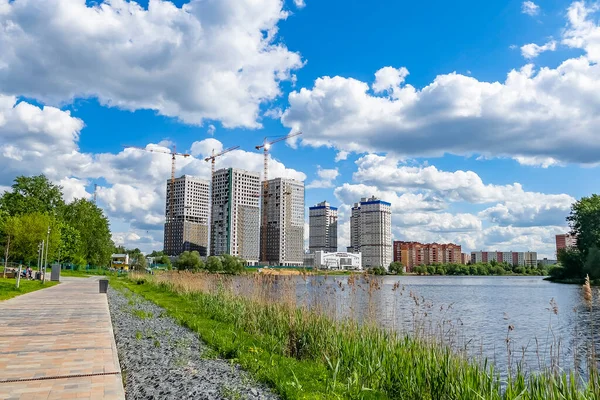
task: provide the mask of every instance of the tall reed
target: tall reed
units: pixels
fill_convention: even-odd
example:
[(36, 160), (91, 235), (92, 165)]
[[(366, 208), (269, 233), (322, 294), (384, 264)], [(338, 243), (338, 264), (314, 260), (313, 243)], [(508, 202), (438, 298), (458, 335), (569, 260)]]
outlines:
[[(361, 323), (352, 314), (338, 320), (332, 317), (332, 305), (318, 296), (297, 303), (296, 282), (292, 278), (258, 275), (239, 277), (228, 277), (201, 273), (197, 274), (177, 272), (161, 274), (149, 278), (151, 283), (164, 290), (184, 295), (205, 316), (211, 319), (231, 324), (237, 329), (261, 338), (271, 352), (303, 360), (314, 360), (327, 366), (331, 373), (327, 384), (332, 390), (343, 388), (348, 398), (361, 398), (366, 393), (380, 393), (389, 398), (414, 399), (571, 399), (600, 399), (598, 373), (590, 373), (588, 381), (583, 381), (572, 373), (567, 374), (549, 370), (533, 374), (517, 365), (504, 380), (486, 360), (478, 363), (455, 351), (442, 340), (433, 340), (427, 335), (408, 335), (380, 328), (373, 321), (371, 311)], [(330, 291), (353, 291), (363, 289), (372, 297), (377, 296), (379, 280), (366, 276), (349, 278), (347, 286), (328, 285)], [(417, 306), (433, 307), (412, 292), (411, 297)], [(425, 331), (428, 327), (416, 322), (417, 331)], [(310, 294), (311, 286), (322, 284), (312, 281), (306, 283)], [(507, 347), (510, 341), (510, 326), (507, 332)], [(440, 331), (443, 335), (449, 328), (443, 326)]]

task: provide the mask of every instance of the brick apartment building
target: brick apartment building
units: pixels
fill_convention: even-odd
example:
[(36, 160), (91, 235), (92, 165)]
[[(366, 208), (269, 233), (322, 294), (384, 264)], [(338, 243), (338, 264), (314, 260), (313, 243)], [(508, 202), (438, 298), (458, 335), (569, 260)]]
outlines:
[(431, 243), (425, 244), (417, 242), (394, 241), (393, 246), (393, 258), (395, 262), (399, 262), (405, 267), (408, 272), (412, 271), (415, 266), (448, 263), (463, 263), (464, 258), (461, 250), (461, 246), (452, 243), (446, 244)]
[(577, 245), (577, 239), (576, 237), (569, 234), (558, 234), (560, 235), (556, 235), (556, 253), (558, 254), (559, 250), (571, 247), (576, 247)]

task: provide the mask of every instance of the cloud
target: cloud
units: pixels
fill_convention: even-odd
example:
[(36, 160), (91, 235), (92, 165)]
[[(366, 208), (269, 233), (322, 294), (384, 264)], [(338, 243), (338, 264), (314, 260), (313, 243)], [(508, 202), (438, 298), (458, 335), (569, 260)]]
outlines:
[(335, 157), (335, 162), (343, 161), (347, 159), (350, 153), (346, 151), (338, 151)]
[(535, 16), (539, 14), (540, 12), (540, 7), (533, 2), (531, 1), (524, 1), (522, 4), (521, 8), (521, 12), (530, 16)]
[(339, 175), (338, 168), (332, 169), (322, 169), (319, 165), (317, 169), (317, 174), (320, 179), (313, 180), (313, 181), (306, 185), (306, 189), (319, 188), (329, 188), (333, 187), (333, 182)]
[[(47, 106), (39, 107), (23, 101), (19, 102), (13, 97), (0, 94), (0, 163), (3, 167), (0, 177), (1, 188), (7, 188), (16, 176), (44, 173), (54, 182), (62, 186), (67, 202), (77, 198), (91, 198), (92, 194), (85, 190), (95, 179), (102, 182), (97, 191), (98, 205), (104, 209), (114, 229), (126, 235), (118, 239), (125, 243), (149, 250), (160, 248), (165, 211), (166, 188), (171, 172), (171, 157), (161, 152), (151, 152), (129, 147), (117, 153), (84, 153), (79, 150), (78, 141), (84, 123), (79, 119), (72, 117), (69, 112)], [(202, 158), (211, 153), (213, 148), (219, 151), (224, 147), (221, 142), (212, 138), (190, 144), (193, 157), (177, 158), (176, 175), (189, 174), (210, 180), (210, 165)], [(236, 150), (217, 159), (217, 168), (234, 167), (260, 172), (264, 166), (262, 153)], [(288, 168), (280, 161), (269, 158), (270, 177), (286, 177), (302, 180), (306, 178), (304, 173)], [(169, 151), (170, 142), (163, 141), (158, 144), (151, 143), (146, 146), (147, 150)], [(141, 239), (135, 242), (127, 235), (134, 231)]]
[(465, 156), (478, 154), (490, 157), (550, 158), (559, 163), (594, 164), (600, 161), (600, 142), (595, 140), (600, 120), (600, 29), (591, 19), (591, 10), (579, 2), (569, 8), (567, 29), (563, 32), (562, 44), (586, 51), (583, 56), (566, 60), (554, 68), (543, 67), (536, 70), (531, 63), (509, 72), (503, 82), (486, 82), (454, 72), (437, 76), (431, 83), (419, 89), (400, 79), (406, 74), (394, 75), (401, 84), (391, 88), (393, 71), (386, 67), (376, 72), (375, 82), (378, 90), (387, 87), (387, 96), (372, 92), (370, 84), (353, 78), (324, 76), (316, 79), (312, 88), (302, 88), (288, 94), (289, 105), (282, 117), (282, 123), (291, 129), (305, 131), (302, 140), (303, 145), (335, 147), (338, 151), (371, 152), (388, 152), (399, 156), (420, 157), (442, 156), (447, 153)]
[(428, 211), (439, 211), (445, 209), (446, 205), (444, 201), (438, 198), (420, 193), (419, 194), (411, 193), (404, 193), (400, 195), (395, 190), (382, 190), (375, 186), (371, 186), (363, 184), (355, 184), (345, 183), (334, 190), (334, 195), (340, 202), (349, 206), (359, 201), (363, 198), (374, 196), (378, 198), (391, 203), (392, 213), (404, 213)]
[(87, 180), (85, 180), (74, 178), (65, 178), (56, 182), (64, 189), (62, 190), (64, 199), (68, 203), (76, 199), (81, 199), (81, 198), (90, 200), (93, 195), (86, 191), (86, 187), (88, 184)]
[(294, 3), (298, 9), (299, 7), (300, 9), (305, 7), (306, 6), (305, 1), (306, 0), (294, 0)]
[(571, 4), (567, 14), (568, 24), (563, 36), (562, 43), (570, 47), (585, 50), (587, 58), (596, 63), (600, 62), (600, 26), (590, 17), (600, 9), (600, 7), (596, 2), (588, 7), (584, 1), (578, 1)]
[(557, 42), (554, 39), (541, 46), (532, 43), (521, 46), (521, 52), (523, 56), (528, 59), (532, 59), (536, 57), (541, 53), (547, 51), (555, 51)]
[(535, 166), (545, 168), (552, 166), (564, 165), (562, 163), (555, 159), (551, 157), (515, 157), (515, 159), (519, 164), (527, 166)]
[(43, 7), (38, 7), (35, 1), (23, 0), (8, 1), (0, 0), (0, 49), (0, 85), (4, 93), (34, 98), (48, 104), (62, 104), (77, 98), (97, 98), (102, 105), (129, 110), (149, 109), (191, 124), (201, 124), (205, 119), (220, 120), (225, 127), (260, 128), (258, 120), (260, 105), (281, 96), (280, 82), (295, 80), (292, 71), (303, 65), (300, 55), (287, 49), (277, 36), (279, 22), (287, 18), (282, 0), (226, 0), (214, 1), (192, 0), (179, 8), (167, 0), (150, 0), (147, 10), (134, 1), (114, 0), (88, 5), (82, 0), (46, 0)]
[(214, 136), (214, 135), (216, 131), (216, 127), (214, 125), (210, 124), (208, 127), (207, 132), (208, 135)]
[(403, 67), (397, 69), (392, 67), (384, 67), (377, 71), (375, 75), (375, 81), (372, 86), (373, 91), (376, 93), (390, 93), (394, 97), (396, 97), (396, 93), (399, 89), (401, 84), (404, 83), (406, 77), (409, 73), (407, 69)]
[(504, 185), (485, 184), (476, 172), (459, 170), (452, 172), (438, 170), (435, 166), (415, 167), (400, 165), (395, 158), (370, 154), (359, 158), (356, 162), (358, 169), (352, 176), (355, 181), (373, 185), (381, 190), (419, 191), (435, 198), (442, 199), (446, 202), (464, 202), (472, 204), (497, 204), (479, 213), (479, 217), (500, 225), (529, 226), (564, 225), (571, 206), (576, 201), (572, 196), (565, 194), (549, 194), (525, 191), (520, 183)]

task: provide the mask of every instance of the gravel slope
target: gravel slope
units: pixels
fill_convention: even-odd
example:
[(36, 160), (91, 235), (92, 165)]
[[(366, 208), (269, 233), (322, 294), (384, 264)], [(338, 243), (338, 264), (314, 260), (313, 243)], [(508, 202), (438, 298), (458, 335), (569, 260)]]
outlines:
[(135, 294), (130, 298), (109, 287), (108, 292), (108, 300), (119, 357), (125, 380), (126, 399), (214, 399), (247, 400), (260, 399), (269, 400), (280, 398), (271, 392), (269, 388), (252, 380), (249, 375), (238, 367), (225, 360), (203, 357), (211, 354), (210, 349), (190, 330), (177, 324), (163, 309)]

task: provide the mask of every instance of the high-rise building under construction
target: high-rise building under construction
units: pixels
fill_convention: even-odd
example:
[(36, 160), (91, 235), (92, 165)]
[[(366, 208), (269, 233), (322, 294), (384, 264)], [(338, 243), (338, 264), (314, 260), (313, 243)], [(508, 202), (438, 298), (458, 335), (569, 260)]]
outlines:
[(211, 255), (217, 255), (228, 254), (242, 258), (250, 265), (256, 265), (259, 259), (260, 209), (259, 205), (261, 189), (259, 173), (233, 168), (219, 169), (214, 173), (212, 186), (211, 237)]
[[(171, 180), (167, 181), (167, 189), (165, 215), (166, 219), (164, 233), (164, 250), (167, 255), (177, 255), (185, 251), (198, 251), (201, 256), (206, 256), (208, 248), (208, 235), (209, 229), (208, 225), (209, 203), (209, 182), (193, 176), (185, 175), (174, 180), (174, 193), (171, 197)], [(173, 198), (173, 219), (170, 218), (171, 200)]]
[(277, 178), (268, 181), (265, 202), (266, 226), (260, 227), (267, 230), (261, 235), (261, 239), (267, 242), (261, 244), (261, 264), (285, 266), (302, 266), (304, 261), (304, 183), (293, 179)]

